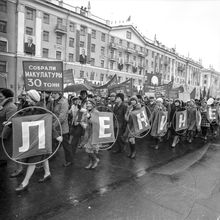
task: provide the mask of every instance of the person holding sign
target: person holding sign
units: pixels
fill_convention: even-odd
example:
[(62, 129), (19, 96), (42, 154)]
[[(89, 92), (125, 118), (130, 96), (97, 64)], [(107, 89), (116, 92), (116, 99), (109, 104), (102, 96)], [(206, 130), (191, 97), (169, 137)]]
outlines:
[[(35, 156), (31, 156), (24, 159), (26, 163), (31, 163), (27, 168), (25, 177), (22, 182), (15, 190), (17, 192), (21, 192), (25, 190), (27, 190), (29, 183), (30, 179), (34, 172), (36, 167), (35, 163), (36, 163), (44, 159), (45, 157), (45, 155), (37, 155)], [(40, 101), (40, 97), (39, 93), (35, 90), (29, 90), (27, 93), (26, 100), (29, 106), (32, 106), (33, 108), (34, 109), (29, 109), (22, 114), (22, 116), (28, 116), (28, 115), (32, 116), (43, 113), (43, 110), (40, 110), (36, 108), (33, 107), (35, 106), (37, 106)], [(44, 182), (50, 179), (51, 177), (50, 169), (49, 168), (49, 164), (48, 160), (47, 160), (43, 162), (43, 166), (45, 173), (43, 178), (39, 179), (39, 182)], [(26, 125), (28, 129), (30, 129), (29, 127), (31, 123), (32, 122), (26, 122), (24, 127), (24, 129)], [(61, 138), (62, 137), (57, 137), (57, 140), (62, 141)], [(27, 133), (25, 133), (23, 138), (22, 141), (27, 135)], [(28, 150), (24, 152), (28, 155)], [(30, 136), (28, 140), (32, 138)], [(23, 145), (25, 144), (27, 143), (23, 143)], [(29, 147), (28, 144), (27, 147)], [(34, 149), (29, 149), (32, 150)]]
[(207, 103), (205, 99), (203, 99), (201, 103), (200, 111), (201, 113), (201, 125), (202, 135), (202, 139), (205, 141), (207, 141), (207, 132), (209, 127), (210, 129), (210, 121), (208, 119), (208, 108)]
[(152, 113), (151, 118), (152, 125), (151, 132), (151, 136), (154, 138), (155, 142), (155, 147), (154, 147), (156, 150), (159, 149), (159, 142), (160, 142), (162, 137), (166, 134), (167, 130), (167, 110), (163, 104), (163, 99), (161, 98), (157, 98), (155, 107)]
[[(177, 112), (185, 111), (186, 109), (186, 108), (182, 106), (182, 102), (178, 99), (176, 99), (171, 107), (170, 117), (168, 118), (170, 118), (170, 122), (171, 132), (173, 136), (174, 136), (172, 145), (170, 146), (174, 148), (179, 143), (180, 139), (179, 134), (177, 134), (176, 129), (176, 124), (177, 120), (176, 115)], [(183, 121), (182, 120), (179, 122), (183, 124)], [(184, 119), (183, 116), (182, 119)]]
[[(125, 115), (125, 120), (126, 120), (128, 124), (127, 125), (127, 132), (124, 132), (128, 134), (128, 137), (127, 135), (130, 151), (130, 153), (128, 155), (129, 158), (134, 159), (136, 156), (135, 138), (135, 136), (134, 138), (135, 130), (134, 124), (132, 118), (132, 112), (136, 111), (141, 109), (141, 105), (138, 101), (138, 98), (136, 96), (132, 96), (130, 99), (130, 101), (131, 105), (127, 108), (127, 111)], [(137, 119), (138, 121), (138, 117), (136, 117)], [(141, 124), (140, 126), (142, 126)], [(140, 127), (139, 129), (141, 129)]]
[(98, 112), (95, 107), (96, 105), (96, 103), (94, 99), (88, 99), (86, 105), (88, 113), (87, 114), (87, 124), (85, 127), (85, 131), (82, 143), (81, 144), (83, 147), (84, 145), (85, 150), (88, 155), (89, 159), (89, 164), (84, 168), (87, 169), (94, 169), (98, 166), (99, 160), (98, 156), (99, 146), (100, 148), (99, 144), (92, 144), (92, 138), (93, 114), (97, 112)]

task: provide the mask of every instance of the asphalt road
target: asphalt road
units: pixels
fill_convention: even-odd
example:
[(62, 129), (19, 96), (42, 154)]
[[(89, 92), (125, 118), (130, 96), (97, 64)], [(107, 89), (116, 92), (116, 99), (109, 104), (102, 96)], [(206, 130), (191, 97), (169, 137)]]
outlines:
[(52, 180), (46, 183), (40, 184), (36, 181), (44, 174), (41, 168), (37, 169), (31, 180), (28, 191), (19, 195), (14, 192), (14, 188), (20, 183), (23, 177), (9, 179), (9, 173), (14, 169), (14, 164), (10, 163), (8, 167), (0, 168), (0, 219), (63, 219), (92, 219), (96, 220), (111, 219), (122, 219), (177, 220), (181, 219), (194, 220), (212, 220), (217, 219), (220, 214), (220, 196), (219, 192), (220, 186), (220, 141), (216, 140), (207, 144), (198, 139), (191, 144), (181, 143), (174, 149), (170, 148), (170, 143), (161, 143), (159, 151), (151, 148), (152, 142), (146, 139), (138, 141), (138, 151), (136, 159), (132, 160), (126, 157), (126, 152), (116, 155), (109, 151), (104, 151), (100, 153), (101, 162), (96, 170), (85, 170), (83, 166), (87, 165), (87, 156), (83, 150), (79, 150), (75, 159), (75, 164), (67, 168), (62, 167), (63, 159), (63, 153), (61, 148), (57, 156), (50, 164), (52, 176)]

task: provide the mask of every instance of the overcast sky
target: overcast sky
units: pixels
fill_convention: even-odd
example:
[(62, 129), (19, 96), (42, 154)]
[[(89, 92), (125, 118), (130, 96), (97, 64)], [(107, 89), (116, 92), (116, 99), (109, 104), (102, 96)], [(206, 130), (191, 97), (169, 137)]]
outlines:
[[(203, 67), (209, 67), (210, 63), (216, 70), (220, 71), (220, 0), (90, 0), (92, 14), (108, 20), (114, 21), (125, 20), (131, 15), (131, 20), (146, 37), (153, 40), (155, 33), (158, 41), (170, 48), (175, 46), (178, 53), (185, 56), (189, 56), (195, 60), (199, 61), (200, 57), (202, 60)], [(88, 0), (65, 0), (63, 1), (75, 6), (82, 6), (87, 7), (88, 3)]]

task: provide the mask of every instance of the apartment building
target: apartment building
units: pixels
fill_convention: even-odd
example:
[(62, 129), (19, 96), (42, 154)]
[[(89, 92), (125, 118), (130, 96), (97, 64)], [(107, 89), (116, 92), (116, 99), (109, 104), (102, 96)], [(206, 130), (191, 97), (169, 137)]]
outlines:
[(117, 24), (111, 25), (109, 20), (104, 20), (92, 14), (90, 10), (83, 10), (79, 7), (73, 7), (56, 0), (0, 0), (0, 72), (7, 80), (7, 87), (14, 89), (17, 95), (23, 87), (23, 73), (22, 60), (36, 60), (49, 61), (62, 60), (64, 64), (64, 77), (66, 83), (71, 83), (75, 79), (81, 79), (85, 78), (97, 84), (102, 84), (109, 80), (116, 73), (120, 82), (132, 77), (135, 86), (141, 89), (147, 78), (148, 74), (160, 74), (162, 77), (162, 83), (168, 83), (173, 77), (175, 86), (186, 85), (189, 90), (200, 87), (202, 65), (189, 58), (181, 56), (173, 49), (166, 48), (165, 46), (150, 40), (145, 37), (131, 24)]

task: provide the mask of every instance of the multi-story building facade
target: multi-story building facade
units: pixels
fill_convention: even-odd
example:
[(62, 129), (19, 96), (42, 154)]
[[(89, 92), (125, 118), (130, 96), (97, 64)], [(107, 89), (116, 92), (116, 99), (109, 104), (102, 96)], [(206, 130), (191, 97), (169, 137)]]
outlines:
[(214, 68), (210, 66), (209, 68), (204, 68), (202, 71), (201, 76), (201, 80), (200, 84), (203, 91), (205, 89), (207, 94), (209, 91), (210, 96), (215, 97), (220, 97), (220, 72), (217, 72)]
[[(138, 88), (142, 87), (148, 74), (162, 74), (162, 83), (168, 83), (173, 77), (175, 86), (186, 85), (190, 91), (195, 87), (199, 90), (201, 79), (202, 64), (178, 55), (175, 49), (169, 49), (157, 42), (152, 41), (143, 36), (132, 24), (125, 24), (111, 25), (110, 22), (97, 17), (91, 14), (90, 10), (86, 11), (78, 7), (73, 7), (56, 0), (7, 0), (0, 0), (0, 69), (1, 75), (7, 76), (7, 87), (14, 89), (17, 95), (23, 87), (23, 76), (22, 61), (27, 60), (42, 60), (49, 61), (62, 60), (64, 64), (64, 77), (66, 82), (71, 82), (73, 78), (78, 79), (86, 78), (94, 83), (102, 84), (109, 80), (112, 75), (117, 74), (119, 83), (131, 77)], [(85, 52), (85, 56), (80, 55)]]

